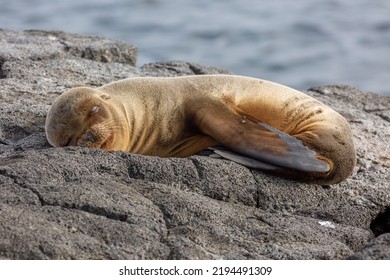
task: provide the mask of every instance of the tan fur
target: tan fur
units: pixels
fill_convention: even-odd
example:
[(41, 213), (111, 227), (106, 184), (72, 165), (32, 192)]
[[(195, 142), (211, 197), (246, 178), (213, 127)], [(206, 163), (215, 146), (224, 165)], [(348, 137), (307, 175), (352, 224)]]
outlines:
[[(109, 150), (122, 150), (134, 153), (167, 157), (188, 157), (208, 147), (221, 144), (207, 133), (207, 123), (214, 120), (213, 115), (222, 114), (222, 118), (215, 118), (223, 127), (227, 137), (234, 137), (234, 130), (230, 122), (223, 122), (223, 113), (228, 118), (234, 116), (246, 116), (255, 118), (299, 139), (307, 146), (315, 151), (332, 166), (332, 172), (318, 182), (331, 184), (345, 179), (351, 174), (356, 161), (355, 150), (349, 125), (341, 115), (318, 101), (298, 91), (272, 82), (245, 77), (226, 75), (205, 75), (168, 78), (133, 78), (115, 82), (95, 89), (87, 88), (75, 88), (64, 93), (56, 100), (48, 114), (46, 124), (46, 132), (48, 140), (53, 146), (76, 145), (87, 146)], [(94, 135), (94, 141), (88, 141), (88, 131)]]

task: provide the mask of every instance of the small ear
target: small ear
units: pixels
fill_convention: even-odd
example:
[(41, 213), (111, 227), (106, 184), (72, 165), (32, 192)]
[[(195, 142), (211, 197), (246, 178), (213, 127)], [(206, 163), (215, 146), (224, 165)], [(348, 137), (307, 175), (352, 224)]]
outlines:
[(91, 114), (95, 114), (96, 113), (100, 110), (100, 106), (96, 105), (94, 106), (93, 106), (90, 112)]
[(99, 96), (103, 99), (106, 100), (111, 99), (111, 96), (109, 94), (103, 93)]

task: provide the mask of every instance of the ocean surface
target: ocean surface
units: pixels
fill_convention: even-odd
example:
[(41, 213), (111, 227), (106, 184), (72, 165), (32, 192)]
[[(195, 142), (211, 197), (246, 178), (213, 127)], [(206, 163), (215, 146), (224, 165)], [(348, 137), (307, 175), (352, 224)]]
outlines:
[(96, 35), (131, 42), (139, 48), (138, 66), (151, 62), (173, 60), (184, 60), (205, 65), (220, 67), (241, 75), (246, 75), (270, 80), (303, 90), (313, 86), (335, 84), (348, 84), (367, 91), (390, 95), (390, 0), (384, 0), (253, 0), (112, 0), (0, 0), (0, 27), (18, 30), (31, 29), (58, 30), (89, 35)]

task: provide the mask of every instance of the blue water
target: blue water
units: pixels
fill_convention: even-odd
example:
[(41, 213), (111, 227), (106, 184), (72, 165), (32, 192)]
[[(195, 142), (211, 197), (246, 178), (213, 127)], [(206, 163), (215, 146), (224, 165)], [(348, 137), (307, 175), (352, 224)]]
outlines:
[(150, 62), (169, 60), (184, 60), (227, 69), (237, 74), (247, 75), (275, 81), (299, 89), (306, 89), (312, 86), (331, 84), (348, 84), (364, 90), (390, 95), (390, 0), (270, 0), (266, 1), (244, 0), (218, 0), (213, 1), (199, 0), (106, 0), (66, 0), (61, 1), (45, 0), (0, 0), (0, 28), (60, 30), (82, 34), (97, 35), (131, 42), (139, 48), (138, 66)]

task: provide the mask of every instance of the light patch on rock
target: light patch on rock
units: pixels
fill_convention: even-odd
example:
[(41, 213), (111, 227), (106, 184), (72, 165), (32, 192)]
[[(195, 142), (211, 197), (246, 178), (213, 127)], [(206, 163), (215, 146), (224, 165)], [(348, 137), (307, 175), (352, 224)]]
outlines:
[(332, 222), (328, 221), (319, 221), (318, 223), (322, 226), (329, 228), (335, 228), (335, 226)]

